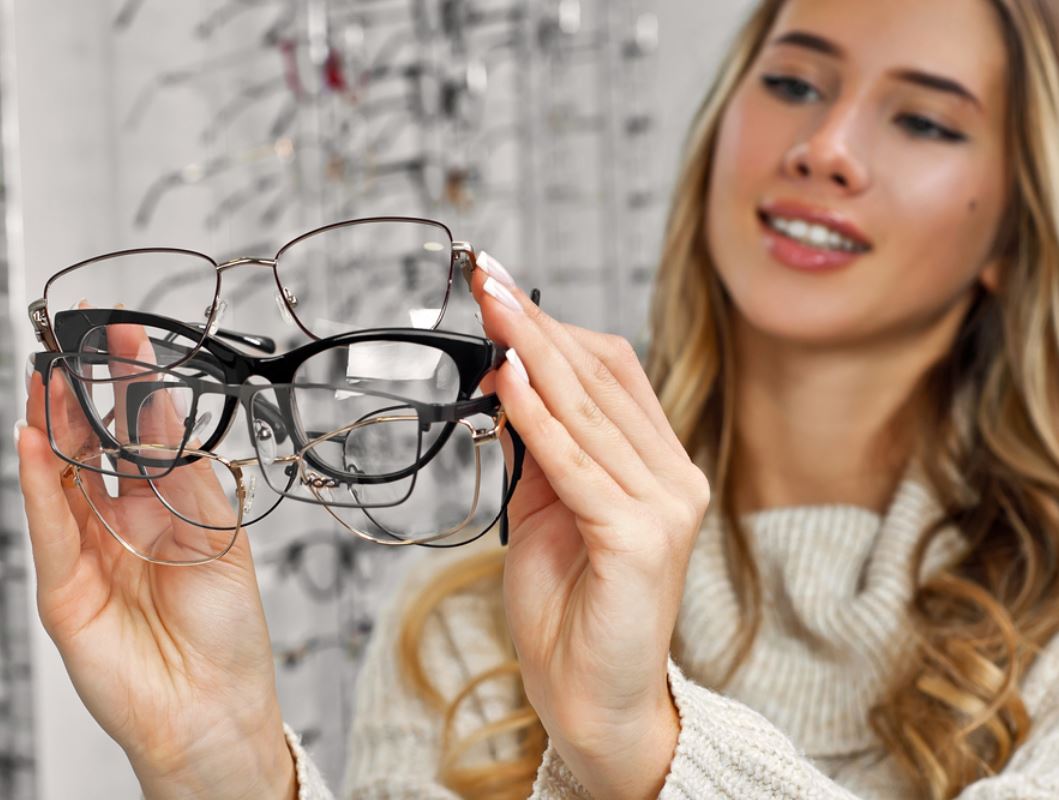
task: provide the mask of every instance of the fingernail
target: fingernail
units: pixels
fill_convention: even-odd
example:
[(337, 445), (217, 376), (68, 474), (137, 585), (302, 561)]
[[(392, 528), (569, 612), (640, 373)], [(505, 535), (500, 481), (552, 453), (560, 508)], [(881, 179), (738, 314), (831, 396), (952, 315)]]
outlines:
[(513, 288), (517, 285), (509, 272), (504, 268), (502, 264), (493, 257), (484, 251), (481, 251), (476, 258), (476, 264), (488, 275), (494, 277), (500, 282), (509, 287)]
[(35, 371), (33, 354), (27, 357), (25, 368), (25, 384), (27, 393), (30, 391), (33, 374)]
[(16, 451), (18, 448), (19, 442), (22, 430), (29, 426), (25, 419), (20, 419), (15, 422), (13, 430), (13, 439)]
[(529, 377), (526, 369), (521, 359), (514, 348), (510, 348), (506, 351), (505, 358), (511, 364), (516, 374), (525, 384), (529, 385)]
[(488, 277), (483, 285), (484, 291), (491, 296), (507, 307), (515, 311), (522, 312), (522, 308), (517, 299), (510, 291), (509, 289), (492, 277)]

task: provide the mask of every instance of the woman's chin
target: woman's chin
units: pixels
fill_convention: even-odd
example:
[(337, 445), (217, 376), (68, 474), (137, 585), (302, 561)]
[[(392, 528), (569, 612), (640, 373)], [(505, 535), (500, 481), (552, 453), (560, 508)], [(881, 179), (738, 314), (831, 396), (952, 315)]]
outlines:
[(769, 341), (775, 344), (785, 343), (791, 345), (817, 349), (842, 349), (866, 337), (871, 333), (865, 329), (863, 317), (851, 313), (851, 303), (841, 307), (789, 300), (772, 304), (756, 302), (752, 307), (740, 309), (737, 315), (742, 324), (737, 324), (736, 330), (750, 337), (748, 341)]

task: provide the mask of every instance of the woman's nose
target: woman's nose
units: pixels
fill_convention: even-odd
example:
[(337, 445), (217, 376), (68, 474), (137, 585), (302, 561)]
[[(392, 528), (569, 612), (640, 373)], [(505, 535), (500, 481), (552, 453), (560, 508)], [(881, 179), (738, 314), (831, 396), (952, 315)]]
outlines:
[(829, 112), (807, 136), (790, 149), (784, 163), (784, 171), (787, 176), (797, 181), (824, 181), (830, 186), (839, 188), (845, 193), (854, 194), (862, 192), (870, 185), (870, 174), (864, 161), (855, 154), (856, 136), (856, 110), (851, 104), (844, 106), (834, 105)]

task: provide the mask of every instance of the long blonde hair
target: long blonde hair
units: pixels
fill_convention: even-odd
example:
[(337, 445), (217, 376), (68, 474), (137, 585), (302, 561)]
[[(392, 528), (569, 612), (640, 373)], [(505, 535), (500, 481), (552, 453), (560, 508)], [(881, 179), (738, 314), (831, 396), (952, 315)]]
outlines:
[[(915, 656), (872, 712), (871, 722), (879, 737), (926, 798), (951, 798), (971, 782), (1001, 771), (1032, 726), (1018, 687), (1040, 647), (1059, 632), (1059, 73), (1059, 11), (1053, 0), (989, 0), (997, 13), (1008, 49), (1010, 78), (1008, 131), (1012, 197), (995, 246), (1003, 262), (1001, 284), (995, 294), (980, 289), (950, 352), (924, 375), (917, 389), (917, 456), (943, 511), (920, 540), (912, 574), (920, 576), (923, 555), (933, 538), (948, 525), (957, 527), (967, 544), (960, 561), (918, 582), (910, 609), (920, 644)], [(734, 501), (734, 368), (728, 322), (730, 303), (717, 276), (704, 233), (705, 211), (715, 143), (727, 104), (758, 53), (785, 0), (762, 0), (737, 37), (692, 127), (670, 215), (653, 299), (648, 372), (669, 419), (687, 450), (704, 461), (726, 524), (726, 554), (741, 606), (741, 633), (717, 687), (727, 682), (747, 657), (762, 618), (760, 580)], [(420, 661), (419, 640), (429, 615), (445, 597), (479, 584), (495, 585), (499, 604), (504, 551), (494, 551), (460, 563), (438, 575), (404, 620), (399, 641), (399, 658), (408, 681), (444, 714), (445, 724), (439, 780), (463, 797), (497, 800), (528, 796), (547, 739), (529, 702), (474, 734), (473, 741), (457, 741), (452, 732), (456, 709), (481, 682), (519, 674), (514, 659), (478, 676), (454, 698), (441, 698)], [(460, 758), (477, 740), (519, 731), (520, 756), (502, 764), (466, 765)], [(970, 409), (959, 424), (957, 402)], [(500, 614), (497, 632), (506, 637)]]

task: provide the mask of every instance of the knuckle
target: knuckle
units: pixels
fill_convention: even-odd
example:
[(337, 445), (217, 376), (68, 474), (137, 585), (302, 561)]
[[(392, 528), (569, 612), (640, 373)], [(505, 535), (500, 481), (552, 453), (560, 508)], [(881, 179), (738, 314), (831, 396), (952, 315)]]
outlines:
[(595, 427), (603, 426), (604, 418), (603, 413), (599, 407), (586, 392), (579, 399), (577, 405), (577, 412), (580, 418), (585, 422)]
[(537, 441), (546, 442), (557, 433), (556, 428), (558, 424), (556, 420), (548, 415), (540, 415), (533, 423), (533, 431), (534, 437)]
[(710, 482), (702, 471), (696, 467), (693, 467), (693, 495), (696, 499), (698, 504), (703, 514), (711, 502), (711, 489)]
[(619, 363), (626, 364), (634, 362), (639, 364), (639, 358), (632, 344), (627, 338), (616, 335), (610, 335), (608, 344), (611, 354)]
[(588, 365), (592, 377), (596, 382), (608, 387), (616, 383), (616, 379), (607, 364), (601, 359), (595, 356), (590, 356)]

